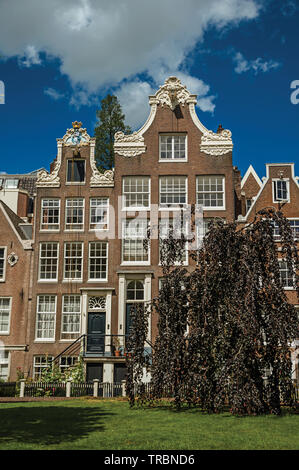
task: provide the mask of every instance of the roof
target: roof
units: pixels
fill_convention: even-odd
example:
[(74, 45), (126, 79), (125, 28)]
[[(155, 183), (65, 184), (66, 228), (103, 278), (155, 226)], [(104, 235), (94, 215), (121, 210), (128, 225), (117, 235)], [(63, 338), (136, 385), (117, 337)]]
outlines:
[(27, 240), (28, 238), (25, 233), (20, 226), (20, 224), (24, 224), (24, 220), (21, 218), (16, 214), (1, 200), (0, 199), (0, 204), (5, 212), (11, 223), (17, 232), (21, 240)]
[(36, 191), (36, 184), (37, 176), (38, 172), (42, 169), (38, 169), (26, 174), (13, 174), (1, 173), (0, 176), (0, 180), (13, 179), (18, 179), (19, 183), (18, 188), (21, 189), (28, 191), (29, 195), (33, 196)]

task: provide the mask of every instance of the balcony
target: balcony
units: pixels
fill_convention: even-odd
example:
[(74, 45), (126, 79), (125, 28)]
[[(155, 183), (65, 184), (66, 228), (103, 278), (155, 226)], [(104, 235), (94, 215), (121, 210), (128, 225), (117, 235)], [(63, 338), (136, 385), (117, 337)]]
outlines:
[(83, 340), (82, 349), (83, 357), (87, 358), (96, 357), (120, 357), (124, 358), (126, 354), (126, 335), (109, 335), (94, 333), (84, 335)]

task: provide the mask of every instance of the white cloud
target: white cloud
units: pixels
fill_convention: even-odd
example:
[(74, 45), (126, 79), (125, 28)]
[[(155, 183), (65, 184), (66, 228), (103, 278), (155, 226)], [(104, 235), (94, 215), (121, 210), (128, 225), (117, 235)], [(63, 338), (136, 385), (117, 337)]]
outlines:
[(203, 41), (205, 32), (211, 27), (219, 31), (225, 28), (238, 26), (240, 22), (255, 19), (259, 13), (261, 0), (188, 0), (184, 2), (180, 0), (152, 0), (148, 2), (137, 0), (66, 0), (49, 0), (45, 3), (38, 0), (27, 0), (19, 3), (17, 10), (14, 2), (2, 2), (0, 21), (0, 52), (7, 57), (17, 57), (22, 65), (27, 67), (41, 63), (40, 54), (44, 53), (46, 58), (55, 58), (60, 60), (60, 72), (68, 77), (74, 90), (71, 101), (74, 106), (96, 102), (95, 96), (105, 89), (118, 88), (122, 102), (127, 104), (127, 113), (132, 116), (131, 121), (138, 120), (137, 114), (133, 120), (136, 108), (128, 101), (133, 92), (130, 83), (136, 85), (136, 102), (144, 96), (150, 86), (137, 80), (136, 76), (144, 73), (148, 75), (152, 84), (160, 86), (169, 75), (184, 75), (183, 80), (192, 93), (196, 93), (205, 98), (200, 104), (211, 112), (213, 97), (207, 98), (208, 85), (194, 77), (190, 77), (184, 66), (186, 56), (198, 42)]
[(64, 94), (50, 87), (45, 89), (44, 90), (44, 94), (48, 95), (51, 98), (56, 101), (61, 99), (64, 98)]
[(24, 50), (24, 52), (23, 56), (19, 57), (19, 64), (22, 66), (26, 67), (30, 67), (33, 65), (39, 65), (41, 64), (41, 60), (39, 54), (39, 53), (35, 46), (31, 45), (27, 45)]
[(239, 51), (234, 55), (233, 60), (235, 64), (235, 72), (239, 74), (252, 70), (255, 74), (268, 72), (272, 69), (276, 69), (282, 65), (278, 62), (272, 60), (266, 61), (261, 58), (259, 58), (252, 60), (247, 60)]

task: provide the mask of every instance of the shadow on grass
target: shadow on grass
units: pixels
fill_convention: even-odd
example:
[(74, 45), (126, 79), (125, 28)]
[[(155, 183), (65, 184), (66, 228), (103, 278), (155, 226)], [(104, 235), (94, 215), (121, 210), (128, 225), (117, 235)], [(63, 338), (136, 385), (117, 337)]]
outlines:
[(32, 444), (46, 445), (57, 444), (63, 442), (68, 442), (87, 437), (91, 432), (103, 432), (105, 428), (105, 420), (114, 413), (109, 413), (101, 411), (100, 407), (87, 407), (83, 406), (79, 407), (65, 406), (48, 406), (28, 407), (20, 406), (12, 408), (5, 408), (0, 410), (0, 449), (1, 443), (8, 443), (9, 441)]

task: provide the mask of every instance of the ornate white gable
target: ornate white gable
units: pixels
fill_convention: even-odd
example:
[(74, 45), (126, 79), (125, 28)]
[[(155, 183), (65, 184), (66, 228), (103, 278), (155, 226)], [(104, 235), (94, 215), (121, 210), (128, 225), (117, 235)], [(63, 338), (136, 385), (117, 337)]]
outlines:
[(36, 187), (60, 187), (60, 179), (59, 175), (62, 159), (62, 147), (73, 147), (74, 155), (79, 152), (81, 147), (90, 145), (90, 162), (92, 173), (90, 184), (91, 187), (101, 187), (114, 186), (114, 170), (108, 170), (101, 174), (96, 165), (95, 158), (95, 138), (90, 137), (85, 128), (82, 128), (82, 122), (75, 121), (72, 128), (67, 130), (63, 138), (57, 139), (57, 145), (58, 149), (57, 156), (53, 170), (50, 174), (45, 170), (38, 171)]
[(142, 128), (130, 135), (125, 135), (121, 132), (116, 132), (114, 146), (115, 152), (125, 157), (134, 157), (145, 153), (146, 149), (143, 135), (152, 123), (155, 117), (158, 105), (162, 107), (167, 106), (173, 111), (179, 105), (183, 106), (188, 105), (190, 114), (195, 125), (201, 131), (202, 135), (200, 146), (200, 150), (206, 154), (214, 156), (220, 156), (231, 152), (233, 148), (232, 135), (230, 130), (223, 129), (216, 133), (206, 128), (198, 118), (195, 110), (195, 106), (197, 102), (196, 96), (190, 93), (177, 77), (171, 76), (165, 82), (159, 89), (156, 94), (149, 97), (149, 102), (151, 109), (148, 119)]

